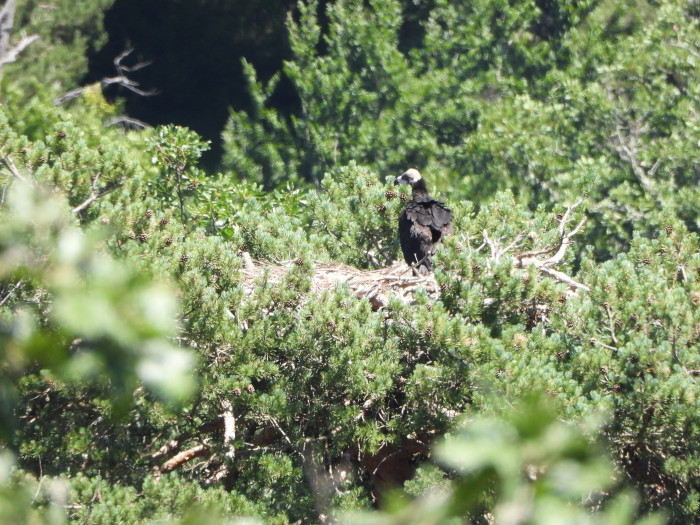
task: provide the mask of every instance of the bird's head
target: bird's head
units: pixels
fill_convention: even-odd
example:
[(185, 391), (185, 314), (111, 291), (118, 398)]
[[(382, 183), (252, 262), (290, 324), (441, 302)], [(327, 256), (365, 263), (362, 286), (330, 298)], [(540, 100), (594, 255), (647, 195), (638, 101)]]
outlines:
[(404, 173), (400, 176), (395, 179), (394, 184), (408, 184), (413, 186), (422, 179), (420, 172), (414, 168), (410, 168)]

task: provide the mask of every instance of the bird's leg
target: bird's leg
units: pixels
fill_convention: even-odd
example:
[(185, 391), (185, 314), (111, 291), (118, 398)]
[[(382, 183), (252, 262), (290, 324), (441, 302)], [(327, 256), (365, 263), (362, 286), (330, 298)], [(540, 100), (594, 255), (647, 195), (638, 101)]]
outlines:
[[(431, 256), (431, 254), (427, 254), (421, 259), (414, 263), (410, 265), (413, 269), (415, 275), (422, 275), (418, 269), (423, 262)], [(417, 256), (414, 255), (414, 256), (417, 260)]]

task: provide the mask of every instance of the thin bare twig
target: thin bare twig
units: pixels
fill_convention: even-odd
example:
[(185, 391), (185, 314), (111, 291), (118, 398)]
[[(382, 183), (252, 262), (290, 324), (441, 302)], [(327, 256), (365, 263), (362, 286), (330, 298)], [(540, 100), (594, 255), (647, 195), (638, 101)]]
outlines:
[(697, 51), (691, 48), (690, 47), (689, 45), (684, 42), (680, 41), (676, 42), (668, 42), (668, 45), (684, 50), (691, 54), (692, 56), (696, 58), (700, 58), (700, 52)]
[[(566, 225), (573, 221), (571, 214), (576, 208), (582, 204), (585, 198), (581, 198), (567, 209), (560, 220), (558, 230), (560, 237), (560, 241), (557, 246), (551, 247), (545, 249), (517, 254), (513, 256), (516, 267), (523, 268), (531, 264), (535, 266), (540, 272), (561, 282), (574, 289), (579, 289), (587, 291), (591, 289), (583, 284), (576, 281), (565, 273), (561, 271), (551, 268), (562, 261), (565, 255), (567, 249), (572, 243), (572, 239), (581, 229), (584, 225), (587, 219), (585, 216), (581, 219), (574, 229), (569, 232), (566, 229)], [(556, 252), (551, 257), (545, 260), (538, 259), (537, 256), (551, 253)]]
[(151, 127), (149, 124), (138, 119), (124, 115), (120, 115), (112, 118), (106, 121), (104, 125), (105, 127), (109, 127), (119, 125), (126, 129), (146, 129)]
[(86, 525), (90, 518), (95, 502), (101, 501), (101, 480), (102, 482), (101, 475), (98, 479), (98, 484), (96, 489), (89, 503), (87, 515), (81, 523), (81, 525)]
[(618, 343), (614, 327), (614, 321), (610, 305), (606, 302), (604, 305), (608, 319), (609, 324), (608, 331), (610, 332), (611, 338), (615, 346), (618, 347)]
[(22, 35), (22, 39), (12, 48), (10, 48), (10, 37), (14, 24), (14, 19), (16, 7), (16, 0), (7, 0), (0, 11), (0, 79), (2, 72), (2, 67), (7, 64), (15, 61), (20, 53), (33, 42), (40, 37), (37, 35)]
[(14, 286), (0, 301), (0, 306), (4, 305), (7, 300), (17, 291), (22, 284), (24, 280), (19, 280)]
[(580, 289), (584, 291), (590, 291), (590, 288), (584, 284), (578, 282), (573, 279), (569, 276), (563, 272), (547, 267), (538, 267), (539, 271), (571, 287), (571, 288)]
[(101, 174), (102, 173), (98, 173), (94, 178), (91, 184), (91, 194), (84, 202), (73, 208), (72, 212), (78, 214), (86, 208), (95, 201), (100, 198), (116, 189), (117, 185), (109, 185), (102, 188), (98, 190), (98, 181)]
[(43, 481), (43, 470), (41, 457), (38, 458), (39, 468), (39, 482), (34, 496), (32, 500), (32, 504), (34, 504), (40, 493)]
[(14, 163), (9, 155), (2, 154), (2, 161), (3, 163), (14, 177), (22, 181), (27, 180), (19, 172)]
[(651, 176), (653, 176), (658, 168), (659, 160), (657, 160), (654, 166), (646, 173), (637, 157), (637, 150), (635, 145), (636, 139), (636, 135), (640, 131), (634, 130), (635, 136), (630, 137), (630, 135), (624, 136), (622, 130), (622, 126), (619, 121), (619, 117), (616, 117), (615, 129), (618, 145), (612, 143), (621, 159), (627, 161), (631, 166), (634, 174), (641, 185), (654, 199), (658, 200), (658, 195), (653, 185)]
[(380, 264), (378, 260), (371, 253), (363, 251), (350, 245), (342, 240), (338, 235), (331, 230), (328, 224), (317, 215), (316, 214), (316, 218), (321, 224), (329, 235), (330, 235), (338, 242), (342, 245), (354, 251), (360, 252), (368, 258), (377, 268)]
[(282, 436), (289, 445), (294, 452), (300, 456), (303, 461), (304, 456), (294, 445), (289, 437), (286, 433), (281, 427), (275, 418), (271, 416), (266, 416), (266, 419), (272, 423), (273, 425)]
[(11, 49), (5, 52), (0, 58), (0, 68), (9, 63), (15, 62), (19, 54), (31, 44), (38, 39), (39, 39), (39, 35), (34, 34), (34, 35), (25, 36)]
[[(132, 48), (128, 48), (117, 56), (114, 60), (114, 64), (118, 74), (116, 76), (103, 78), (99, 83), (100, 87), (103, 91), (108, 87), (114, 85), (119, 85), (141, 96), (152, 96), (157, 94), (159, 90), (143, 90), (139, 88), (139, 83), (128, 78), (127, 73), (133, 72), (152, 64), (148, 61), (140, 62), (133, 66), (126, 66), (121, 63), (126, 57), (135, 50)], [(80, 97), (91, 85), (80, 87), (69, 91), (58, 97), (54, 101), (54, 105), (58, 106), (73, 99)]]

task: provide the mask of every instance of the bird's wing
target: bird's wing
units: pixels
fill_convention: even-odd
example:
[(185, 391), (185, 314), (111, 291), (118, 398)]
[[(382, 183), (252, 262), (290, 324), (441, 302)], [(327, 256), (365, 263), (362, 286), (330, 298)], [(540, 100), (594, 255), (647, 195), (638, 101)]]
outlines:
[(453, 232), (451, 211), (438, 201), (433, 200), (423, 203), (414, 203), (406, 209), (407, 216), (410, 220), (423, 226), (428, 226), (447, 234), (452, 234)]

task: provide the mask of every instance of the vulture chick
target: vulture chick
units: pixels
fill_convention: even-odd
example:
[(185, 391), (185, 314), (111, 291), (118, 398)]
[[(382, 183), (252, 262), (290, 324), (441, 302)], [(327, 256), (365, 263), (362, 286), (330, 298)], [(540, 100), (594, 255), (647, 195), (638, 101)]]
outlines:
[(412, 188), (412, 199), (399, 216), (399, 238), (405, 261), (414, 268), (414, 271), (421, 275), (428, 275), (432, 270), (432, 264), (431, 257), (435, 252), (437, 244), (442, 240), (444, 236), (453, 234), (452, 214), (450, 210), (442, 203), (432, 198), (429, 193), (425, 182), (418, 170), (411, 168), (395, 179), (394, 184), (409, 184)]

